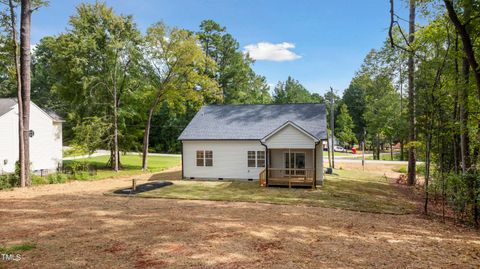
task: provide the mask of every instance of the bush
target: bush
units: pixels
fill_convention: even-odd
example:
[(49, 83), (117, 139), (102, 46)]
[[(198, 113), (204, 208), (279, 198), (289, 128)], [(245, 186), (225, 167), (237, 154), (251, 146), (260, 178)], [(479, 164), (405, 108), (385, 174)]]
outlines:
[(53, 173), (55, 174), (51, 174), (46, 177), (46, 180), (48, 184), (55, 184), (64, 183), (68, 180), (68, 176), (65, 174), (57, 173)]
[(1, 175), (0, 178), (0, 190), (4, 189), (8, 189), (13, 187), (11, 180), (11, 176), (9, 175)]
[(81, 172), (77, 172), (73, 174), (73, 178), (76, 180), (89, 180), (91, 177), (88, 172), (83, 171)]
[(401, 166), (398, 170), (399, 173), (407, 173), (407, 166)]
[(47, 177), (42, 177), (37, 175), (33, 175), (31, 176), (32, 178), (32, 183), (33, 185), (37, 185), (48, 184), (49, 182), (48, 183)]

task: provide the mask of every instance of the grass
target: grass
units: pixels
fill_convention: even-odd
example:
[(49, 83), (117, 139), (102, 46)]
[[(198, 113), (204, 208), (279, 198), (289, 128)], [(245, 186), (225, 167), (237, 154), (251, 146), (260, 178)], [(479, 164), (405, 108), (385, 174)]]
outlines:
[(229, 201), (256, 202), (279, 204), (296, 204), (344, 209), (368, 212), (396, 214), (403, 214), (411, 212), (414, 208), (414, 204), (410, 202), (392, 185), (379, 175), (357, 171), (337, 170), (335, 175), (328, 175), (325, 180), (324, 185), (316, 190), (296, 188), (260, 187), (258, 183), (235, 181), (230, 182), (206, 181), (173, 181), (173, 185), (143, 193), (138, 194), (139, 197), (158, 198), (168, 198), (202, 200)]
[[(79, 159), (64, 161), (64, 165), (70, 166), (76, 163), (86, 163), (98, 166), (98, 170), (96, 175), (89, 176), (84, 180), (94, 180), (103, 179), (116, 176), (125, 176), (143, 173), (145, 172), (141, 170), (142, 156), (135, 154), (130, 154), (128, 155), (121, 155), (121, 163), (122, 169), (118, 172), (113, 171), (107, 167), (109, 156), (101, 156)], [(181, 165), (181, 157), (173, 156), (149, 156), (148, 161), (149, 172), (157, 172), (176, 166)]]
[(13, 254), (22, 251), (26, 251), (31, 250), (36, 248), (36, 245), (33, 243), (22, 243), (24, 244), (16, 245), (12, 246), (7, 248), (8, 247), (0, 247), (0, 253), (3, 254)]

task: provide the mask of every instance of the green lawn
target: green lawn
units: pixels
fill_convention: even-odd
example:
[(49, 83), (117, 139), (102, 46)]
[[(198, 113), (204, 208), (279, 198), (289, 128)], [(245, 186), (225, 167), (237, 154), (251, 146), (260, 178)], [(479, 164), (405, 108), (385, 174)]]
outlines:
[[(97, 165), (98, 169), (97, 175), (89, 176), (89, 180), (103, 179), (106, 178), (116, 176), (132, 175), (142, 173), (141, 167), (142, 159), (141, 155), (133, 154), (127, 155), (121, 155), (121, 163), (122, 169), (117, 173), (113, 171), (107, 167), (107, 163), (109, 159), (109, 156), (102, 156), (80, 159), (64, 161), (64, 165), (69, 166), (73, 165), (75, 163), (85, 163)], [(166, 169), (172, 167), (176, 166), (181, 165), (181, 157), (171, 156), (149, 156), (148, 161), (149, 172), (158, 172)]]
[(258, 186), (258, 182), (245, 182), (235, 181), (231, 182), (207, 181), (173, 181), (173, 185), (147, 192), (138, 194), (139, 197), (158, 198), (193, 199), (206, 200), (231, 201), (257, 202), (283, 204), (299, 204), (370, 212), (400, 214), (412, 212), (414, 205), (398, 191), (397, 187), (387, 183), (386, 179), (376, 174), (367, 173), (356, 171), (337, 170), (335, 175), (328, 175), (323, 186), (316, 190), (295, 188), (290, 189), (286, 188), (272, 187), (267, 188)]

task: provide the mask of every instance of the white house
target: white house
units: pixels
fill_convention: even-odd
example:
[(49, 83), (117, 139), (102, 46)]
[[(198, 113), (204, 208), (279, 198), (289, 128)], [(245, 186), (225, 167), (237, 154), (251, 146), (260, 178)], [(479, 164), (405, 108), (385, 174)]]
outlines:
[(182, 174), (183, 178), (264, 180), (267, 185), (281, 185), (299, 183), (312, 184), (313, 187), (323, 182), (323, 154), (322, 141), (327, 140), (327, 132), (325, 106), (321, 104), (273, 104), (271, 105), (212, 105), (202, 107), (182, 133), (179, 138), (182, 142)]
[[(41, 109), (32, 102), (30, 108), (31, 112), (30, 119), (30, 159), (32, 171), (36, 172), (41, 170), (54, 171), (62, 160), (62, 122), (64, 122), (61, 117), (51, 111)], [(15, 164), (18, 160), (19, 154), (18, 148), (19, 143), (18, 134), (18, 104), (16, 99), (8, 98), (0, 98), (0, 174), (14, 172), (15, 170)]]

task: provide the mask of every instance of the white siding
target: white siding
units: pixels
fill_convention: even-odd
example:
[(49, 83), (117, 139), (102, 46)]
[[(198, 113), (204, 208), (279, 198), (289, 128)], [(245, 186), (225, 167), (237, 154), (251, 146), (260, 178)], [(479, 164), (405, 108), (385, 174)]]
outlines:
[[(31, 107), (30, 130), (34, 130), (34, 135), (30, 140), (30, 159), (33, 171), (42, 169), (53, 170), (57, 169), (58, 163), (62, 161), (62, 124), (59, 122), (55, 122), (44, 112), (32, 103)], [(0, 172), (13, 172), (15, 168), (15, 163), (18, 159), (18, 109), (16, 108), (0, 117)], [(3, 165), (6, 158), (8, 165)]]
[[(265, 147), (258, 141), (183, 141), (183, 169), (185, 178), (195, 177), (196, 178), (211, 178), (216, 179), (220, 178), (231, 179), (258, 179), (259, 174), (263, 168), (256, 168), (248, 167), (247, 162), (247, 151), (265, 151)], [(209, 167), (196, 167), (196, 150), (213, 150), (213, 166)]]
[(287, 125), (282, 129), (277, 132), (267, 139), (265, 143), (269, 149), (279, 148), (302, 149), (300, 148), (306, 149), (304, 148), (312, 149), (315, 147), (315, 143), (313, 139), (297, 129), (291, 125)]
[(0, 117), (0, 174), (13, 172), (15, 169), (15, 163), (18, 158), (18, 118), (16, 110), (11, 110), (13, 111), (8, 112)]

